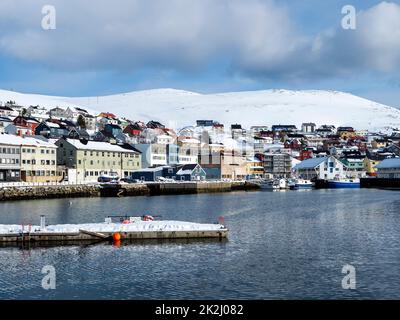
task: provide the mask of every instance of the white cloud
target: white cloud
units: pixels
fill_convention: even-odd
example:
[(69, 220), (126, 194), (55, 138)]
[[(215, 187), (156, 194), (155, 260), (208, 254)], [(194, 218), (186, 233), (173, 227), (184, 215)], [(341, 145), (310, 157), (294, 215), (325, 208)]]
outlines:
[[(340, 28), (325, 31), (313, 38), (298, 33), (287, 10), (272, 0), (199, 0), (195, 1), (181, 0), (87, 0), (51, 1), (57, 10), (57, 30), (45, 31), (41, 29), (41, 9), (49, 0), (1, 0), (0, 5), (0, 50), (19, 59), (62, 70), (106, 70), (129, 71), (146, 67), (177, 71), (200, 70), (217, 61), (224, 61), (234, 74), (242, 74), (248, 77), (283, 78), (297, 79), (348, 75), (363, 71), (392, 72), (400, 68), (400, 5), (384, 2), (358, 14), (357, 30), (344, 30)], [(341, 16), (338, 11), (338, 23)]]

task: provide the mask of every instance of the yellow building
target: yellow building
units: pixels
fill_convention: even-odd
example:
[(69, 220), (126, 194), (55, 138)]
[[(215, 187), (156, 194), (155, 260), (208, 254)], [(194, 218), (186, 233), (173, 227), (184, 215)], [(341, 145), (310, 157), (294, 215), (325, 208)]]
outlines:
[(264, 175), (264, 171), (263, 162), (258, 159), (254, 157), (255, 158), (248, 158), (247, 161), (246, 166), (247, 174), (248, 176), (257, 177), (255, 176), (261, 177)]
[(62, 173), (57, 171), (57, 146), (45, 140), (39, 139), (32, 137), (26, 137), (21, 140), (21, 180), (28, 182), (54, 182), (62, 180)]
[(60, 139), (55, 143), (59, 148), (57, 163), (72, 169), (76, 169), (76, 176), (70, 180), (80, 183), (96, 182), (101, 175), (110, 174), (116, 174), (120, 177), (129, 177), (133, 171), (141, 169), (141, 153), (137, 150), (131, 147), (103, 142), (89, 141), (83, 142), (77, 139)]

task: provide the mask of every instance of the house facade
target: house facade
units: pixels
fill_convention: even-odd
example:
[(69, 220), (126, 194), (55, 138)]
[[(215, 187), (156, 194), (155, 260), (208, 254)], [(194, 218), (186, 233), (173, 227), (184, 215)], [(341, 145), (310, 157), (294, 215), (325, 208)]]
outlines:
[(272, 175), (277, 178), (287, 178), (291, 176), (292, 168), (292, 163), (291, 156), (287, 153), (264, 153), (264, 159), (263, 164), (265, 173)]
[(62, 173), (57, 170), (57, 146), (50, 142), (44, 139), (39, 139), (32, 137), (25, 137), (21, 146), (21, 180), (28, 182), (56, 182), (62, 180)]
[(115, 145), (104, 142), (90, 141), (83, 141), (76, 139), (63, 139), (57, 140), (56, 144), (59, 148), (57, 163), (68, 168), (76, 169), (75, 183), (81, 183), (96, 182), (101, 175), (106, 174), (115, 173), (122, 177), (127, 177), (131, 176), (132, 172), (141, 168), (141, 156), (140, 152), (129, 146)]
[(302, 161), (293, 168), (297, 176), (304, 179), (316, 179), (329, 180), (337, 178), (342, 178), (346, 176), (346, 166), (340, 161), (332, 156), (325, 156), (327, 157), (313, 158)]

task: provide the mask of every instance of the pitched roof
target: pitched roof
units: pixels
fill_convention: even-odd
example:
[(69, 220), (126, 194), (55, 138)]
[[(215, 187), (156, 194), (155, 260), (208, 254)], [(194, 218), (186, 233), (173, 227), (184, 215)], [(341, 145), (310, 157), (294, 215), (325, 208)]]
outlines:
[(135, 151), (123, 148), (121, 145), (115, 145), (108, 143), (104, 142), (92, 141), (87, 141), (86, 143), (82, 143), (82, 141), (75, 139), (68, 139), (70, 138), (66, 139), (65, 140), (79, 150), (99, 151), (114, 152), (121, 152), (136, 153)]
[(193, 171), (193, 170), (199, 165), (195, 163), (193, 164), (186, 164), (181, 167), (176, 174), (179, 175), (191, 174)]
[(390, 158), (382, 161), (375, 167), (378, 169), (385, 169), (396, 168), (400, 168), (400, 158)]
[(328, 157), (321, 157), (317, 158), (313, 158), (307, 159), (303, 161), (295, 166), (295, 169), (312, 169), (316, 167), (322, 163), (322, 162), (326, 161)]

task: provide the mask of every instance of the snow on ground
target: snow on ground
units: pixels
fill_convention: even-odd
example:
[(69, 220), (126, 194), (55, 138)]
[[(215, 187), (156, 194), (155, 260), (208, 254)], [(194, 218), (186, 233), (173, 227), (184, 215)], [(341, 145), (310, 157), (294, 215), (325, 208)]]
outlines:
[[(75, 224), (53, 225), (46, 227), (46, 230), (40, 230), (40, 226), (30, 226), (31, 233), (78, 233), (80, 229), (85, 231), (105, 233), (112, 232), (133, 232), (166, 231), (210, 231), (219, 230), (224, 227), (219, 224), (206, 224), (186, 222), (176, 221), (141, 221), (128, 224), (114, 223), (107, 223)], [(0, 234), (19, 233), (23, 230), (21, 225), (0, 225)], [(29, 226), (24, 227), (25, 232), (28, 232)]]
[(98, 111), (109, 111), (134, 120), (157, 120), (175, 129), (195, 124), (196, 119), (211, 119), (227, 125), (239, 123), (246, 127), (254, 125), (293, 124), (299, 126), (304, 122), (314, 122), (318, 125), (325, 124), (332, 124), (336, 126), (353, 126), (357, 129), (365, 129), (374, 130), (389, 127), (400, 127), (400, 110), (346, 93), (334, 91), (308, 90), (304, 91), (274, 90), (239, 92), (212, 94), (201, 94), (181, 90), (167, 89), (155, 89), (107, 96), (74, 98), (44, 96), (18, 93), (0, 90), (0, 101), (14, 100), (19, 104), (34, 105), (38, 104), (47, 108), (58, 106), (62, 107), (75, 106)]

